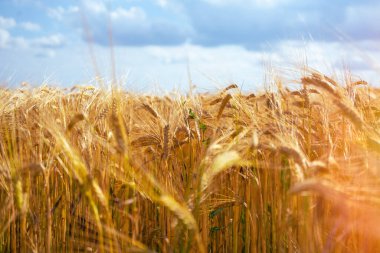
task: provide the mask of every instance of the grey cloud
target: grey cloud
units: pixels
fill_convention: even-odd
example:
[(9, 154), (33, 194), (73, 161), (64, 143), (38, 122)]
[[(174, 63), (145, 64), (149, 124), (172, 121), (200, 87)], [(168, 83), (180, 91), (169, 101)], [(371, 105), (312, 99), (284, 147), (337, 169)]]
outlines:
[(184, 43), (191, 33), (191, 28), (179, 25), (168, 16), (154, 17), (150, 16), (142, 9), (138, 7), (129, 7), (124, 8), (120, 7), (109, 12), (98, 3), (98, 5), (88, 5), (88, 1), (84, 8), (89, 8), (85, 13), (90, 27), (89, 28), (92, 34), (92, 38), (95, 43), (106, 46), (109, 44), (109, 22), (111, 19), (112, 31), (112, 37), (114, 45), (130, 45), (134, 46), (157, 45), (176, 45)]
[(379, 14), (380, 10), (380, 3), (368, 3), (373, 1), (367, 1), (367, 3), (360, 3), (360, 4), (348, 6), (345, 11), (345, 22), (339, 29), (353, 40), (364, 40), (373, 39), (377, 40), (380, 39), (380, 28), (378, 24), (380, 23), (380, 18)]
[[(130, 45), (134, 46), (157, 45), (178, 45), (188, 41), (202, 46), (233, 45), (241, 45), (249, 49), (258, 49), (263, 47), (267, 44), (273, 44), (283, 40), (299, 40), (304, 38), (319, 41), (339, 41), (342, 33), (357, 40), (372, 39), (378, 39), (380, 35), (380, 29), (377, 24), (380, 19), (377, 14), (380, 10), (380, 5), (373, 0), (359, 1), (350, 0), (322, 1), (306, 0), (302, 1), (288, 0), (280, 1), (280, 4), (271, 6), (261, 6), (255, 1), (236, 0), (239, 4), (234, 1), (226, 1), (231, 4), (212, 4), (204, 0), (194, 1), (187, 0), (181, 1), (177, 0), (171, 3), (182, 6), (174, 11), (169, 8), (165, 8), (166, 13), (160, 13), (156, 16), (144, 12), (143, 8), (126, 5), (109, 11), (101, 1), (92, 1), (84, 0), (83, 11), (88, 21), (93, 41), (97, 44), (108, 46), (109, 42), (109, 24), (108, 20), (112, 20), (112, 33), (114, 45)], [(176, 18), (181, 15), (182, 20), (188, 21), (178, 23)]]
[[(350, 5), (353, 9), (358, 4), (353, 1), (346, 1), (340, 0), (332, 2), (324, 1), (307, 1), (290, 1), (274, 7), (262, 7), (253, 4), (227, 5), (213, 5), (200, 1), (185, 1), (186, 9), (192, 25), (196, 32), (196, 36), (193, 41), (198, 44), (209, 46), (228, 44), (239, 44), (251, 48), (255, 48), (266, 43), (270, 43), (286, 39), (300, 39), (311, 36), (316, 40), (327, 41), (338, 40), (339, 37), (334, 30), (339, 27), (343, 33), (348, 31), (346, 10)], [(356, 28), (360, 30), (360, 25)]]

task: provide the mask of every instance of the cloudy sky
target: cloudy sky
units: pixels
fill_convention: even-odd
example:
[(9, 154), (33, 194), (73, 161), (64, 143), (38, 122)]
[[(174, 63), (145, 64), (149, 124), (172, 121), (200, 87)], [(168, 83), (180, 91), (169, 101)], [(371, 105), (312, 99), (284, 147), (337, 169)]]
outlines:
[[(64, 0), (0, 0), (0, 84), (14, 87), (24, 80), (36, 85), (43, 83), (66, 86), (93, 82), (97, 74), (111, 81), (115, 69), (117, 79), (125, 86), (138, 91), (159, 89), (170, 90), (174, 88), (187, 90), (189, 77), (200, 90), (208, 90), (234, 82), (249, 89), (257, 87), (263, 82), (265, 74), (272, 70), (278, 74), (299, 68), (306, 63), (311, 67), (333, 74), (348, 68), (355, 74), (374, 83), (379, 79), (380, 47), (380, 2), (373, 0), (356, 1), (350, 0), (321, 1), (307, 0), (299, 1), (291, 0)], [(111, 36), (115, 61), (111, 60)]]

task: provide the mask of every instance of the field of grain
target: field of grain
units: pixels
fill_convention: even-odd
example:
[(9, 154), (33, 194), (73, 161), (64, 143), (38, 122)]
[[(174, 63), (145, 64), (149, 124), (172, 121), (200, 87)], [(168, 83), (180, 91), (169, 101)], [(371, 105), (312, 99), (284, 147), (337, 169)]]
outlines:
[(242, 93), (235, 84), (213, 94), (173, 94), (166, 96), (136, 95), (117, 88), (109, 90), (90, 87), (75, 87), (70, 90), (49, 87), (10, 89), (2, 89), (0, 93), (0, 252), (264, 252), (380, 252), (380, 166), (380, 89), (370, 86), (364, 81), (347, 77), (344, 83), (311, 70), (298, 81), (300, 89), (288, 90), (277, 80), (272, 85), (272, 89), (262, 93)]

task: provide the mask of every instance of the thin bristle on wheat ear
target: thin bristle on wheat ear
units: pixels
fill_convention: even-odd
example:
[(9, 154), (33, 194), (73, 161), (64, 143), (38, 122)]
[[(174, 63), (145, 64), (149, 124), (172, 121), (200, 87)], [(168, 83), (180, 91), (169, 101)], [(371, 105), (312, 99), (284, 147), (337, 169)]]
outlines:
[(222, 102), (222, 98), (218, 97), (220, 98), (217, 98), (211, 101), (209, 105), (214, 105), (220, 102), (221, 100)]
[(338, 91), (334, 88), (328, 83), (323, 80), (311, 77), (302, 77), (301, 80), (302, 84), (307, 85), (312, 85), (318, 88), (320, 88), (324, 90), (336, 98), (340, 100), (341, 96)]
[(147, 136), (142, 136), (136, 139), (131, 142), (131, 145), (135, 147), (142, 147), (155, 145), (156, 146), (160, 145), (160, 140), (154, 135), (145, 135)]
[(231, 94), (227, 94), (223, 99), (218, 112), (217, 119), (219, 120), (222, 114), (224, 109), (226, 106), (228, 102), (232, 97)]
[(337, 82), (333, 79), (325, 75), (318, 73), (312, 73), (312, 77), (316, 78), (317, 79), (324, 79), (328, 82), (334, 86), (338, 87), (339, 86)]
[(364, 85), (367, 86), (369, 84), (367, 82), (363, 80), (361, 80), (351, 83), (351, 87), (352, 86)]
[(244, 97), (248, 100), (252, 98), (256, 98), (256, 95), (253, 93), (249, 94), (248, 96)]
[(109, 112), (109, 108), (107, 107), (105, 108), (101, 111), (99, 115), (97, 115), (96, 120), (97, 121), (101, 120), (102, 119), (106, 116), (107, 116), (108, 112)]
[(145, 103), (143, 103), (142, 106), (143, 110), (144, 109), (151, 114), (154, 118), (158, 118), (158, 114), (152, 107)]
[(236, 84), (232, 84), (228, 86), (224, 89), (223, 90), (221, 93), (223, 94), (229, 90), (232, 89), (237, 89), (238, 87), (238, 85)]

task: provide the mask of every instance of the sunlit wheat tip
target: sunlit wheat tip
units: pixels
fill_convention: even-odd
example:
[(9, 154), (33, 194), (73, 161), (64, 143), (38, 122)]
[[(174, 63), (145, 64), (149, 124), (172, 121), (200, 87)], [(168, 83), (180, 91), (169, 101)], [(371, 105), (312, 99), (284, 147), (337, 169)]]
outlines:
[(206, 170), (202, 177), (202, 186), (205, 190), (210, 183), (213, 178), (214, 177), (218, 174), (227, 169), (232, 167), (233, 165), (237, 165), (241, 159), (240, 155), (235, 151), (227, 151), (217, 156), (214, 160), (210, 168)]

